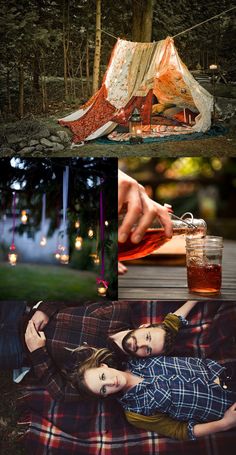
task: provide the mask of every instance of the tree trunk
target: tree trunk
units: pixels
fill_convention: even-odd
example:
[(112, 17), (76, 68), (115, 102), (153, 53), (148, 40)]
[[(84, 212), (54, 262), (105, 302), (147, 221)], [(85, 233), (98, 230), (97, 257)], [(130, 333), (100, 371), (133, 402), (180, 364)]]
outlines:
[(87, 97), (89, 97), (91, 95), (90, 90), (90, 76), (89, 59), (89, 46), (88, 39), (87, 37), (86, 46), (86, 73), (87, 89)]
[(10, 71), (11, 70), (7, 69), (6, 82), (6, 91), (7, 97), (8, 113), (11, 114), (12, 112), (11, 95), (10, 90)]
[(150, 42), (152, 39), (152, 32), (153, 10), (153, 0), (140, 0), (139, 3), (133, 2), (133, 8), (132, 31), (132, 40), (142, 42)]
[(152, 31), (153, 11), (153, 0), (146, 0), (143, 15), (142, 26), (142, 30), (141, 41), (144, 42), (151, 42), (152, 40)]
[(36, 52), (34, 56), (33, 67), (33, 89), (34, 95), (38, 95), (40, 91), (40, 84), (39, 80), (40, 76), (39, 57), (38, 52), (36, 55)]
[(94, 93), (98, 90), (99, 86), (100, 65), (101, 53), (101, 0), (96, 0), (96, 29), (95, 50), (94, 58), (93, 75), (93, 93)]
[(69, 41), (69, 12), (70, 4), (69, 0), (64, 0), (63, 5), (63, 52), (64, 72), (64, 86), (65, 98), (67, 99), (69, 94), (68, 79), (68, 61)]
[(24, 114), (24, 72), (23, 65), (21, 62), (18, 67), (19, 81), (19, 94), (18, 109), (19, 117), (22, 118)]

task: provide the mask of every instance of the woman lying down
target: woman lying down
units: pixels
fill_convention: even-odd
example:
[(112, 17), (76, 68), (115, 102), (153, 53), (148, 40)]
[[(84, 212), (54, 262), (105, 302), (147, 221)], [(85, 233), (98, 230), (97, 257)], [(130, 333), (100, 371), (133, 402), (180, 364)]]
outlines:
[(94, 397), (105, 398), (111, 396), (117, 399), (124, 409), (127, 420), (137, 427), (156, 432), (165, 436), (182, 440), (194, 439), (236, 427), (236, 362), (227, 363), (223, 366), (213, 360), (188, 357), (169, 357), (165, 356), (133, 359), (128, 362), (126, 371), (114, 369), (114, 362), (112, 354), (106, 349), (99, 349), (82, 347), (77, 350), (87, 352), (86, 359), (76, 367), (68, 379), (83, 397), (86, 394)]

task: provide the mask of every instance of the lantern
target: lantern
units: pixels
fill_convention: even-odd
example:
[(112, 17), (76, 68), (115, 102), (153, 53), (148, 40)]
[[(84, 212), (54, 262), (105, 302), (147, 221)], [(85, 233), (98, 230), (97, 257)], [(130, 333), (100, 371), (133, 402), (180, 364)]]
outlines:
[(81, 221), (77, 220), (75, 222), (75, 228), (78, 229), (80, 228), (80, 222)]
[(107, 287), (102, 283), (101, 282), (98, 286), (97, 290), (98, 294), (99, 295), (103, 297), (106, 297)]
[(93, 262), (95, 265), (99, 265), (100, 263), (100, 259), (97, 253), (94, 253), (90, 254), (91, 259), (92, 257)]
[(83, 239), (81, 236), (77, 236), (75, 240), (75, 249), (78, 251), (82, 249)]
[(68, 249), (66, 247), (62, 246), (61, 248), (61, 252), (60, 257), (59, 259), (61, 264), (66, 265), (69, 263), (69, 256)]
[(47, 242), (47, 238), (43, 235), (40, 240), (40, 246), (44, 247), (45, 245), (46, 247)]
[(143, 142), (142, 135), (142, 120), (138, 109), (136, 108), (135, 108), (130, 118), (129, 119), (129, 128), (130, 138), (130, 142), (134, 143), (138, 143)]
[(14, 244), (12, 244), (9, 249), (8, 257), (8, 261), (11, 266), (15, 266), (17, 262), (18, 256), (17, 251), (16, 253), (16, 248)]
[(94, 234), (94, 232), (92, 228), (90, 227), (88, 230), (88, 236), (89, 238), (93, 238)]
[(26, 224), (28, 220), (28, 218), (26, 210), (22, 210), (21, 213), (21, 220), (22, 224)]

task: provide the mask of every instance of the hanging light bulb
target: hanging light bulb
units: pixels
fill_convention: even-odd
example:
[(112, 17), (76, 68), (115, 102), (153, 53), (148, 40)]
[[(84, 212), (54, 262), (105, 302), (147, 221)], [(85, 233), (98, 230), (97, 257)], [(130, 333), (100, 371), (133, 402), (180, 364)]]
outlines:
[(47, 238), (44, 236), (42, 236), (40, 240), (40, 246), (44, 247), (45, 245), (46, 247), (47, 242)]
[(93, 238), (94, 234), (94, 232), (92, 228), (90, 227), (88, 230), (88, 236), (89, 238)]
[(81, 236), (77, 236), (75, 240), (75, 249), (78, 251), (82, 249), (83, 239)]
[(66, 265), (69, 263), (69, 256), (68, 249), (66, 247), (62, 246), (61, 248), (61, 252), (60, 257), (59, 259), (61, 264)]
[(109, 222), (106, 220), (104, 223), (106, 227), (109, 225)]
[(59, 250), (56, 250), (54, 254), (55, 257), (58, 261), (60, 258), (61, 254)]
[(17, 251), (16, 253), (16, 248), (14, 244), (12, 244), (9, 249), (8, 257), (8, 261), (11, 266), (15, 266), (17, 262), (18, 256)]
[(80, 228), (80, 223), (79, 219), (75, 221), (75, 228), (78, 229)]
[(22, 224), (26, 224), (28, 220), (28, 218), (26, 210), (22, 210), (21, 213), (21, 220)]

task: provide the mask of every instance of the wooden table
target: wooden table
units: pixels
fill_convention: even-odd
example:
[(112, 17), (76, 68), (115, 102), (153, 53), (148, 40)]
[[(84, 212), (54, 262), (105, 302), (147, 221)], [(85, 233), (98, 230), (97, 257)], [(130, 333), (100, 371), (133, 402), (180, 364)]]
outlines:
[(236, 241), (225, 241), (224, 242), (223, 262), (222, 267), (223, 272), (222, 277), (222, 285), (221, 294), (214, 296), (203, 296), (199, 294), (193, 294), (188, 291), (186, 268), (184, 265), (162, 265), (159, 258), (157, 266), (155, 261), (151, 261), (151, 266), (147, 259), (124, 263), (128, 268), (128, 272), (124, 275), (119, 277), (119, 286), (118, 295), (119, 299), (132, 300), (154, 299), (169, 300), (187, 299), (208, 300), (236, 300)]

